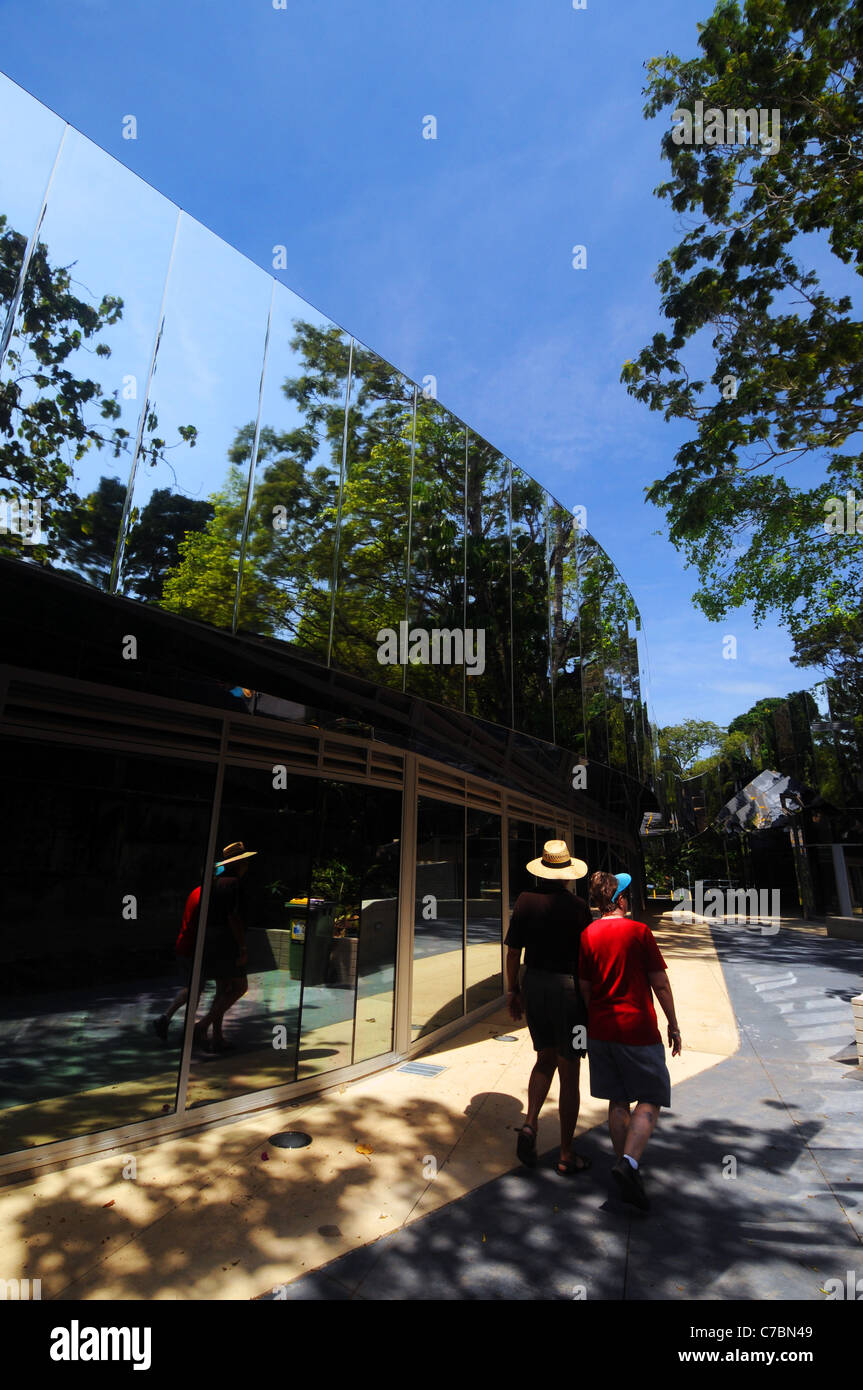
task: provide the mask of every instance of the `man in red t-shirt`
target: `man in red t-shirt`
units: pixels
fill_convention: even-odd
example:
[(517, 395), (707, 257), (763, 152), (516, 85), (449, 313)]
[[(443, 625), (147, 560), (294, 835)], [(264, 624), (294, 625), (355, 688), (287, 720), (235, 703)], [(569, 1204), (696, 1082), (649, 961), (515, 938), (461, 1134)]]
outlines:
[(600, 916), (581, 933), (579, 983), (588, 1011), (588, 1047), (592, 1096), (609, 1100), (609, 1130), (617, 1159), (612, 1172), (623, 1200), (644, 1210), (650, 1209), (638, 1165), (663, 1107), (670, 1105), (670, 1077), (650, 991), (655, 993), (668, 1019), (668, 1040), (674, 1056), (680, 1055), (682, 1045), (666, 965), (652, 932), (644, 923), (628, 920), (630, 875), (597, 873), (591, 877), (591, 901), (600, 908)]

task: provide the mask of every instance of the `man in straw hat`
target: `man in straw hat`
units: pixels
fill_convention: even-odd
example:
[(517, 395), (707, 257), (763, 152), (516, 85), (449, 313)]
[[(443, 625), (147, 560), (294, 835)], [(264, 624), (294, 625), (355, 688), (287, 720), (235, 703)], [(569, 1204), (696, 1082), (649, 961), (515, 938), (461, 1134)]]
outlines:
[(195, 1025), (194, 1036), (197, 1043), (206, 1043), (207, 1030), (212, 1027), (212, 1048), (219, 1052), (228, 1050), (222, 1035), (222, 1021), (227, 1010), (247, 992), (245, 928), (239, 913), (239, 884), (249, 867), (249, 861), (258, 852), (246, 850), (243, 842), (235, 842), (224, 847), (223, 858), (215, 867), (223, 871), (212, 881), (201, 975), (216, 979), (216, 991), (209, 1010)]
[[(533, 890), (522, 892), (515, 903), (506, 939), (508, 1000), (511, 1017), (517, 1022), (524, 1012), (537, 1058), (529, 1080), (527, 1118), (517, 1138), (517, 1157), (528, 1166), (536, 1166), (538, 1118), (556, 1069), (559, 1073), (560, 1155), (557, 1170), (563, 1177), (589, 1169), (590, 1159), (573, 1151), (572, 1146), (580, 1105), (579, 1081), (580, 1059), (585, 1055), (587, 1016), (577, 983), (580, 935), (591, 919), (587, 905), (569, 890), (569, 884), (587, 874), (587, 864), (572, 857), (565, 841), (551, 840), (544, 844), (542, 856), (529, 862), (526, 868), (542, 882)], [(522, 948), (525, 952), (525, 967), (520, 987), (518, 979)]]

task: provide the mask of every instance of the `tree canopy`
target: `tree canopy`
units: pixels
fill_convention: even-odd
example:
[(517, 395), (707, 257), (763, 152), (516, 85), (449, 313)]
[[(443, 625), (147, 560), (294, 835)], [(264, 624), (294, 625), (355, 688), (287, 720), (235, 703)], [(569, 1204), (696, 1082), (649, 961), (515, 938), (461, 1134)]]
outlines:
[[(676, 452), (672, 470), (648, 488), (647, 497), (667, 511), (671, 538), (700, 574), (696, 602), (712, 620), (750, 604), (758, 621), (775, 611), (795, 639), (799, 660), (828, 660), (860, 615), (863, 544), (856, 528), (830, 531), (825, 524), (828, 500), (851, 492), (863, 502), (863, 324), (855, 310), (863, 259), (863, 12), (855, 0), (748, 0), (744, 6), (722, 0), (699, 32), (700, 55), (686, 60), (670, 53), (648, 62), (646, 117), (670, 110), (677, 119), (661, 138), (672, 176), (656, 190), (682, 219), (686, 233), (657, 268), (662, 311), (671, 325), (623, 367), (622, 378), (631, 394), (668, 419), (690, 421), (694, 432)], [(742, 118), (752, 107), (777, 114), (776, 149), (751, 136), (718, 145), (706, 117), (713, 108)], [(685, 144), (680, 112), (697, 113), (703, 101), (704, 120)], [(821, 287), (820, 266), (829, 266), (831, 282), (845, 281), (843, 292), (829, 293)]]
[[(83, 366), (82, 352), (101, 360), (111, 357), (109, 330), (122, 319), (124, 299), (113, 293), (93, 303), (75, 293), (71, 266), (53, 265), (47, 244), (38, 240), (31, 255), (0, 380), (0, 491), (8, 500), (38, 499), (44, 503), (41, 544), (26, 547), (27, 556), (47, 565), (59, 561), (80, 570), (93, 583), (105, 582), (110, 571), (125, 491), (125, 482), (105, 476), (84, 499), (76, 491), (76, 467), (93, 451), (117, 461), (124, 480), (128, 480), (135, 440), (122, 422), (119, 388), (109, 394)], [(13, 302), (28, 240), (0, 213), (0, 305), (7, 309)], [(158, 435), (159, 422), (154, 410), (146, 408), (139, 461), (152, 464), (165, 457), (166, 440)], [(152, 568), (145, 543), (138, 560), (145, 589), (152, 590)], [(22, 541), (14, 534), (0, 534), (0, 552), (22, 554)], [(197, 432), (193, 425), (179, 425), (177, 434), (193, 447)], [(175, 521), (201, 523), (201, 513), (193, 510)], [(172, 554), (171, 542), (163, 534), (161, 544)]]

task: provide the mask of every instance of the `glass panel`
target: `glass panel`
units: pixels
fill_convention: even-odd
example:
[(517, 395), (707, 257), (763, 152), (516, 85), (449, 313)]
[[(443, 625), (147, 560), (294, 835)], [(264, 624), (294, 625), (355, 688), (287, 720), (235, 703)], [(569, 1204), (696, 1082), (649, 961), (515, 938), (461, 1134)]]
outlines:
[(259, 446), (239, 610), (239, 629), (291, 643), (325, 664), (328, 656), (335, 543), (344, 434), (346, 389), (350, 355), (350, 339), (340, 329), (283, 286), (275, 286), (262, 406)]
[(5, 132), (14, 132), (14, 138), (5, 138), (0, 145), (0, 283), (0, 332), (16, 289), (18, 277), (28, 241), (33, 232), (63, 132), (65, 122), (0, 73), (0, 127)]
[(458, 654), (458, 638), (440, 637), (438, 652), (431, 652), (432, 633), (462, 633), (465, 625), (464, 538), (466, 432), (463, 424), (436, 402), (420, 397), (417, 404), (413, 494), (412, 499), (408, 619), (410, 643), (407, 653), (406, 689), (456, 709), (464, 709), (466, 666), (451, 659)]
[(603, 619), (607, 692), (607, 709), (612, 765), (634, 778), (638, 775), (633, 740), (627, 738), (625, 675), (625, 651), (628, 638), (627, 625), (632, 605), (628, 590), (611, 563), (606, 557), (606, 577), (601, 594)]
[(550, 553), (552, 669), (554, 689), (555, 742), (579, 755), (586, 754), (582, 689), (577, 545), (580, 533), (572, 514), (555, 503), (551, 508), (549, 522)]
[[(297, 776), (274, 775), (272, 770), (230, 767), (226, 769), (218, 836), (220, 859), (226, 846), (240, 841), (255, 857), (225, 865), (211, 891), (215, 894), (207, 922), (198, 1023), (206, 1023), (209, 1047), (221, 1030), (231, 1051), (214, 1055), (197, 1046), (192, 1053), (186, 1108), (290, 1082), (295, 1079), (303, 970), (309, 912), (309, 875), (316, 830), (314, 783)], [(246, 939), (246, 965), (238, 964), (238, 945), (233, 935), (229, 909), (233, 908)], [(229, 981), (244, 977), (247, 988), (241, 993)]]
[(527, 871), (526, 865), (542, 855), (544, 845), (547, 841), (559, 838), (558, 832), (554, 826), (537, 824), (533, 822), (510, 820), (508, 838), (509, 882), (510, 912), (521, 892), (535, 890), (537, 883), (536, 877)]
[(182, 1029), (177, 1019), (159, 1036), (152, 1024), (179, 1000), (175, 944), (186, 898), (204, 861), (214, 788), (214, 767), (198, 762), (185, 762), (4, 738), (0, 742), (4, 775), (2, 838), (6, 851), (0, 871), (0, 1037), (0, 1104), (3, 1108), (3, 1147), (11, 1152), (159, 1116), (174, 1108)]
[(551, 690), (549, 676), (549, 589), (546, 538), (546, 511), (548, 496), (540, 486), (515, 466), (512, 470), (512, 598), (514, 630), (517, 635), (513, 643), (514, 683), (514, 727), (534, 736), (553, 742)]
[(382, 841), (373, 847), (369, 837), (366, 848), (366, 869), (363, 877), (357, 962), (357, 996), (353, 1059), (355, 1063), (383, 1054), (393, 1047), (396, 954), (398, 930), (398, 906), (400, 863), (400, 835), (401, 795), (368, 788), (363, 823)]
[(412, 1036), (415, 1040), (463, 1014), (464, 855), (465, 815), (464, 808), (420, 797), (417, 812), (417, 850), (412, 1009)]
[(311, 879), (311, 898), (319, 903), (311, 916), (304, 973), (298, 1079), (324, 1072), (351, 1063), (357, 981), (361, 981), (356, 1061), (389, 1050), (392, 1040), (393, 998), (397, 913), (401, 793), (344, 783), (326, 781), (317, 783), (316, 837)]
[(510, 819), (508, 827), (509, 907), (510, 914), (520, 893), (533, 890), (535, 882), (534, 877), (528, 873), (525, 866), (537, 856), (535, 826), (530, 822)]
[[(212, 1047), (221, 1022), (230, 1051), (220, 1056), (193, 1051), (188, 1106), (280, 1085), (387, 1052), (392, 1046), (401, 810), (401, 793), (351, 784), (231, 767), (226, 774), (219, 834), (222, 847), (241, 841), (255, 857), (225, 865), (209, 917), (204, 957), (206, 996), (198, 1017)], [(229, 911), (233, 904), (248, 948), (245, 969), (239, 964)], [(354, 1046), (354, 999), (359, 1005)]]
[(164, 319), (154, 377), (149, 394), (142, 452), (137, 464), (130, 521), (121, 574), (122, 592), (230, 630), (233, 622), (240, 536), (243, 526), (272, 279), (184, 213), (180, 223), (168, 285)]
[(502, 919), (501, 876), (501, 820), (499, 815), (469, 808), (467, 814), (466, 861), (467, 909), (465, 975), (467, 1013), (498, 997), (504, 992), (501, 965)]
[(588, 758), (608, 764), (608, 731), (607, 727), (603, 659), (603, 635), (600, 600), (603, 575), (602, 565), (603, 553), (593, 538), (585, 532), (580, 532), (577, 538), (577, 564), (580, 600), (579, 615), (581, 646), (583, 700)]
[(620, 595), (612, 565), (606, 555), (602, 552), (600, 599), (602, 642), (601, 648), (606, 700), (606, 713), (609, 741), (609, 765), (625, 772), (628, 766), (625, 738), (620, 661), (620, 627), (623, 620), (620, 611)]
[(644, 736), (638, 664), (638, 652), (635, 631), (635, 609), (631, 597), (627, 597), (631, 615), (628, 619), (626, 632), (622, 635), (622, 662), (623, 690), (626, 725), (626, 740), (630, 758), (631, 775), (643, 783), (646, 779), (647, 771), (645, 760)]
[[(401, 690), (403, 685), (403, 668), (398, 661), (399, 624), (405, 622), (414, 386), (380, 357), (354, 341), (345, 474), (339, 533), (337, 590), (334, 608), (332, 664)], [(392, 662), (382, 663), (378, 655), (386, 651), (377, 637), (380, 631), (390, 637)]]
[(469, 713), (511, 727), (512, 723), (511, 692), (509, 489), (509, 461), (477, 434), (468, 433), (466, 498), (467, 628), (482, 633), (482, 671), (477, 664), (477, 675), (466, 675), (466, 708)]
[[(25, 294), (24, 338), (28, 323), (38, 324), (40, 377), (26, 381), (21, 403), (32, 405), (36, 431), (27, 442), (33, 451), (39, 442), (39, 473), (52, 484), (43, 506), (43, 527), (49, 538), (48, 554), (58, 565), (103, 588), (108, 588), (131, 470), (133, 450), (176, 219), (176, 209), (142, 181), (78, 133), (69, 132), (57, 168)], [(162, 524), (157, 532), (150, 528), (148, 549), (135, 556), (138, 573), (152, 569), (154, 552), (168, 543)], [(30, 361), (34, 363), (35, 334), (29, 334)]]

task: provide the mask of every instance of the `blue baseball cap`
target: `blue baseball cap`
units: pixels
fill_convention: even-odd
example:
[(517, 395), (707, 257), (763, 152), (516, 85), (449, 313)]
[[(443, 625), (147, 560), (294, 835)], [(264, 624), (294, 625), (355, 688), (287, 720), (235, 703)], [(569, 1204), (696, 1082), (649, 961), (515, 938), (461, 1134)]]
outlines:
[(612, 904), (616, 901), (620, 894), (630, 887), (632, 880), (631, 876), (625, 873), (615, 875), (618, 886), (616, 891), (611, 898)]

